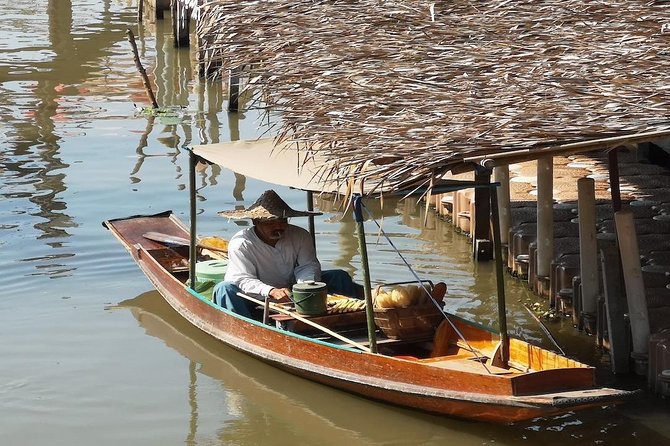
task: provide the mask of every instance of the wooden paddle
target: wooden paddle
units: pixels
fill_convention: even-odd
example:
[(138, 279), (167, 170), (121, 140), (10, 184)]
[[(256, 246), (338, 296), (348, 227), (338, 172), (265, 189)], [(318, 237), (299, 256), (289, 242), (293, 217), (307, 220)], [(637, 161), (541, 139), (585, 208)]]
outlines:
[[(183, 246), (189, 246), (190, 241), (186, 238), (153, 231), (151, 232), (147, 232), (143, 234), (144, 238), (162, 243), (167, 244)], [(200, 242), (201, 241), (196, 241), (196, 246), (210, 250), (215, 251), (223, 252), (227, 252), (227, 249)]]

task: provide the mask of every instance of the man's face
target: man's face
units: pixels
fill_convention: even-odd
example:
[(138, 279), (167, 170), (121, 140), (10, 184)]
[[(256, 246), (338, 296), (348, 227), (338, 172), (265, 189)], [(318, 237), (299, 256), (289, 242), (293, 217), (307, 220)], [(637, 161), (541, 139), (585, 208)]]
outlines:
[(273, 219), (271, 220), (265, 220), (257, 222), (255, 225), (257, 233), (262, 240), (271, 244), (275, 243), (283, 237), (288, 225), (287, 219)]

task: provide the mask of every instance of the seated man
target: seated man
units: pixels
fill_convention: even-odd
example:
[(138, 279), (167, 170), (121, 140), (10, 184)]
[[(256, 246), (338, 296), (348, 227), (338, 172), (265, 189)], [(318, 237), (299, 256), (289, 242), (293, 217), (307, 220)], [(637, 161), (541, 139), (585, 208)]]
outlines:
[(354, 284), (348, 273), (342, 270), (321, 271), (321, 266), (316, 256), (314, 244), (309, 232), (302, 228), (288, 224), (287, 218), (322, 214), (317, 212), (297, 211), (291, 208), (272, 190), (268, 190), (253, 204), (248, 209), (220, 212), (219, 215), (237, 219), (248, 218), (252, 219), (253, 226), (240, 231), (231, 238), (228, 247), (229, 261), (224, 281), (216, 285), (213, 294), (214, 302), (247, 317), (252, 317), (249, 308), (254, 304), (236, 294), (241, 292), (264, 301), (267, 297), (277, 301), (287, 301), (293, 285), (298, 282), (315, 281), (325, 282), (329, 293), (341, 294), (352, 297), (362, 296), (362, 286)]

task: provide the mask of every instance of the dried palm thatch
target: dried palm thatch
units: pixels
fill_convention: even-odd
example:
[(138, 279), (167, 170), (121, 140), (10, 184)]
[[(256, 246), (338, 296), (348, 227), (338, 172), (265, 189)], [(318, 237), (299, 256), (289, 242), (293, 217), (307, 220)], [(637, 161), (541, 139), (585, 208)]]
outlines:
[(354, 176), (385, 181), (396, 188), (429, 183), (429, 179), (459, 167), (469, 157), (645, 132), (656, 132), (655, 138), (670, 130), (670, 3), (666, 1), (621, 0), (583, 1), (570, 0), (516, 1), (330, 0), (212, 0), (199, 4), (197, 32), (208, 61), (222, 64), (223, 71), (245, 66), (252, 85), (260, 86), (269, 109), (282, 112), (281, 138), (294, 140), (325, 157), (333, 169), (326, 174), (332, 179)]

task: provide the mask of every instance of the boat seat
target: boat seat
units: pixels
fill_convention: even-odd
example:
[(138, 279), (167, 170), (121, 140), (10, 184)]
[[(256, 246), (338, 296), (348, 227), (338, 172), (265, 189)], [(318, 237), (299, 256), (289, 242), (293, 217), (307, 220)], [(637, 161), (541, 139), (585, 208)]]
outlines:
[(440, 357), (448, 355), (452, 348), (450, 341), (456, 333), (449, 321), (444, 320), (439, 325), (435, 333), (433, 341), (433, 348), (429, 357)]

